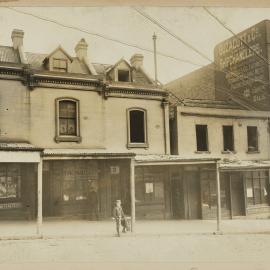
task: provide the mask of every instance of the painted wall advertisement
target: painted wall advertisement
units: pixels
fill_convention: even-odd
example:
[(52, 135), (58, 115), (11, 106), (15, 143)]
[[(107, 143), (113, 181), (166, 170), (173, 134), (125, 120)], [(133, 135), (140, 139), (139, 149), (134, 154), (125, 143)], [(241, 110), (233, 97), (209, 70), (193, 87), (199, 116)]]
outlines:
[[(216, 72), (216, 97), (224, 97), (224, 93), (228, 92), (230, 96), (244, 101), (250, 105), (255, 105), (255, 108), (265, 110), (270, 108), (269, 78), (267, 48), (266, 33), (266, 26), (270, 27), (267, 21), (263, 21), (258, 24), (221, 43), (215, 47), (215, 62), (217, 71)], [(262, 57), (260, 58), (257, 54), (258, 54)]]

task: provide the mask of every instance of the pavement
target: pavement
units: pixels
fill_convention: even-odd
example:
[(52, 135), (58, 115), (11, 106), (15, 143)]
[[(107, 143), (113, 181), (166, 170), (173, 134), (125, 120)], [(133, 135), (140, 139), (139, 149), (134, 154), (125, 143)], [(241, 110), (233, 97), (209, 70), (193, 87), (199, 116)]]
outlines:
[[(152, 269), (159, 270), (163, 269), (178, 270), (228, 270), (270, 270), (270, 220), (224, 220), (221, 224), (222, 234), (216, 234), (216, 222), (212, 220), (189, 220), (145, 221), (136, 221), (136, 231), (132, 233), (122, 234), (120, 238), (115, 237), (115, 225), (113, 221), (102, 221), (98, 222), (82, 220), (45, 220), (43, 226), (43, 239), (32, 239), (36, 234), (36, 224), (32, 222), (0, 222), (0, 231), (2, 239), (0, 243), (0, 269), (29, 270), (57, 269), (72, 270), (98, 270), (102, 269), (111, 270), (115, 269), (119, 270)], [(11, 238), (21, 240), (6, 240)]]
[[(270, 219), (260, 219), (246, 220), (222, 220), (220, 226), (220, 232), (217, 232), (216, 220), (160, 220), (156, 221), (152, 220), (146, 221), (136, 221), (134, 232), (127, 234), (131, 237), (136, 236), (154, 236), (164, 235), (203, 234), (213, 234), (217, 233), (226, 234), (270, 234)], [(42, 227), (42, 234), (43, 238), (73, 238), (96, 237), (112, 237), (115, 233), (115, 223), (112, 221), (98, 221), (76, 220), (44, 220)], [(36, 222), (22, 221), (0, 221), (0, 239), (31, 239), (37, 237), (37, 229)]]

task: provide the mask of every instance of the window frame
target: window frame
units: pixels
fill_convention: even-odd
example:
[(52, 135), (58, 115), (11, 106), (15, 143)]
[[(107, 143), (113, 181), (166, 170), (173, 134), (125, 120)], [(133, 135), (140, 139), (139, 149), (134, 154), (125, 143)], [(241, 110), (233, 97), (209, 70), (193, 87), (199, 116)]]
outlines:
[[(246, 128), (246, 132), (247, 136), (246, 138), (247, 146), (247, 150), (246, 152), (250, 154), (254, 153), (258, 153), (260, 152), (259, 147), (259, 135), (258, 126), (250, 125), (249, 124)], [(257, 141), (256, 149), (252, 150), (248, 147), (250, 147), (249, 144), (249, 138), (248, 133), (249, 135), (248, 129), (251, 128), (256, 128), (256, 143)]]
[[(235, 141), (234, 130), (234, 126), (232, 125), (222, 125), (222, 130), (223, 144), (223, 148), (222, 153), (226, 153), (231, 152), (235, 153)], [(224, 131), (224, 127), (231, 127), (232, 129), (232, 150), (226, 150), (225, 147), (225, 140)]]
[[(126, 82), (131, 82), (131, 73), (130, 69), (121, 68), (117, 68), (116, 70), (116, 74), (117, 82), (125, 83)], [(128, 73), (128, 79), (127, 81), (123, 81), (119, 80), (119, 71), (129, 72)]]
[[(265, 170), (256, 170), (254, 171), (249, 171), (244, 174), (245, 186), (245, 193), (247, 204), (247, 208), (257, 207), (265, 205), (270, 205), (269, 196), (270, 189), (269, 180), (269, 171)], [(252, 196), (249, 196), (248, 192), (247, 183), (249, 181), (250, 181), (251, 187), (248, 188), (252, 190)], [(263, 198), (264, 196), (262, 186), (266, 189), (268, 195), (265, 202)], [(256, 182), (259, 183), (259, 198), (258, 197), (258, 191), (256, 192), (255, 193), (255, 188)], [(265, 176), (261, 176), (261, 172), (262, 173), (266, 173)], [(259, 173), (259, 176), (256, 176), (255, 173)], [(263, 185), (263, 181), (265, 181), (265, 185)]]
[[(147, 114), (147, 110), (143, 108), (135, 107), (131, 107), (133, 108), (128, 108), (126, 112), (127, 114), (127, 148), (147, 148), (149, 147), (148, 138), (148, 131)], [(142, 143), (131, 142), (130, 137), (130, 112), (133, 111), (142, 111), (144, 114), (144, 137), (145, 141)]]
[[(195, 153), (210, 153), (209, 147), (210, 149), (209, 142), (208, 126), (207, 124), (195, 124), (195, 133), (196, 145), (196, 149)], [(197, 126), (206, 126), (206, 145), (207, 150), (198, 150), (198, 146), (197, 133)]]
[[(79, 101), (78, 99), (67, 97), (60, 97), (62, 98), (57, 98), (55, 101), (55, 132), (56, 130), (55, 140), (57, 143), (62, 142), (77, 142), (77, 143), (81, 142), (80, 129), (80, 116), (79, 111), (80, 113)], [(76, 105), (76, 135), (60, 135), (60, 130), (59, 126), (60, 122), (60, 115), (59, 113), (60, 103), (64, 101), (70, 101), (75, 103)]]
[[(52, 61), (52, 67), (53, 71), (57, 72), (66, 73), (68, 72), (68, 63), (67, 59), (63, 58), (53, 58)], [(61, 61), (65, 62), (66, 66), (66, 68), (60, 68), (55, 66), (55, 61)]]

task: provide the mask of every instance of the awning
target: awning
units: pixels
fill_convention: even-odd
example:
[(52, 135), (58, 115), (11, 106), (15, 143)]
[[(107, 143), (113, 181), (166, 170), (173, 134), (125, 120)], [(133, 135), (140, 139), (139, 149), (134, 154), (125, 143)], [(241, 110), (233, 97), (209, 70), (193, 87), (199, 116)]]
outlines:
[(135, 158), (135, 165), (167, 165), (173, 165), (194, 164), (212, 164), (220, 160), (220, 158), (191, 158), (193, 157), (187, 158), (188, 157), (183, 158), (182, 156), (176, 155), (136, 155)]
[(251, 169), (249, 170), (258, 169), (265, 169), (270, 168), (270, 160), (263, 160), (243, 161), (239, 161), (235, 160), (237, 161), (225, 162), (221, 162), (220, 165), (220, 170), (224, 171), (227, 170), (246, 170)]
[(135, 155), (135, 153), (127, 152), (128, 153), (114, 152), (107, 152), (106, 153), (104, 149), (44, 149), (43, 153), (43, 157), (45, 160), (52, 159), (106, 159), (115, 158), (113, 159), (121, 158), (132, 159)]
[(0, 163), (36, 163), (40, 162), (40, 152), (44, 149), (38, 148), (28, 143), (24, 143), (2, 142), (0, 144)]

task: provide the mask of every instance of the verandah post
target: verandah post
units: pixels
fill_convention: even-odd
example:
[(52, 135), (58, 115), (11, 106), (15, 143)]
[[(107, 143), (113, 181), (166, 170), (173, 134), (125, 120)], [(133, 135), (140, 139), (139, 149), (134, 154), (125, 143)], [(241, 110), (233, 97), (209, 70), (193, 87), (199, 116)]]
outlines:
[(37, 191), (37, 235), (41, 236), (42, 234), (42, 221), (43, 217), (42, 210), (42, 165), (43, 163), (41, 158), (40, 161), (38, 164), (38, 168)]
[(130, 162), (130, 187), (131, 205), (131, 232), (134, 232), (135, 230), (135, 174), (134, 163), (134, 159), (132, 158)]
[(221, 221), (221, 201), (220, 184), (220, 175), (219, 164), (217, 160), (216, 163), (216, 181), (217, 197), (217, 233), (220, 233)]

